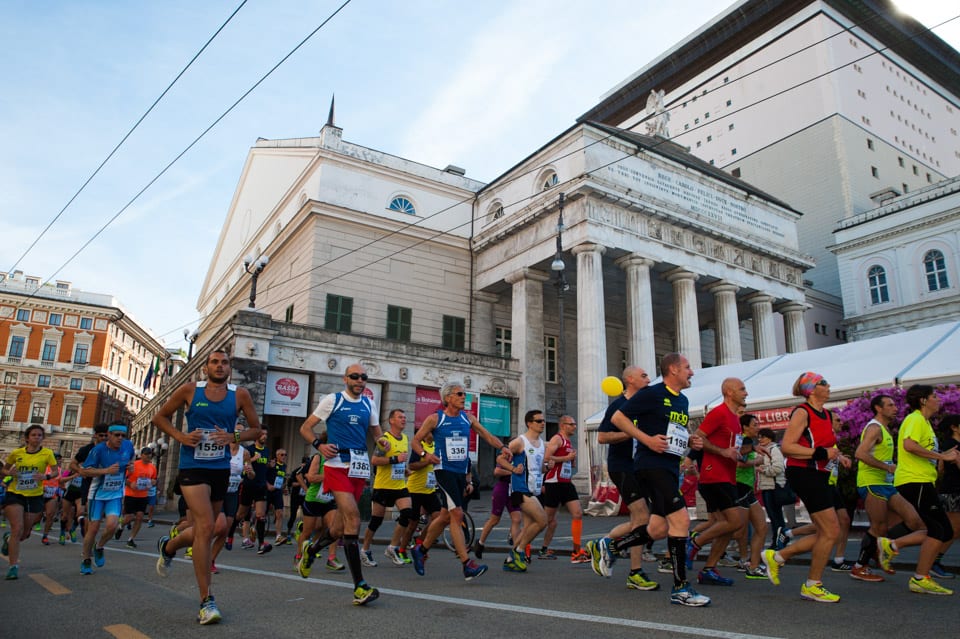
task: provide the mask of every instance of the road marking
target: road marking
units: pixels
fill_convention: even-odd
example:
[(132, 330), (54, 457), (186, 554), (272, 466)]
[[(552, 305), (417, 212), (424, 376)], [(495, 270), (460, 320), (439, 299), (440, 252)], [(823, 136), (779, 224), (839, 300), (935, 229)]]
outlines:
[(150, 637), (140, 632), (134, 628), (125, 624), (117, 624), (104, 627), (107, 632), (118, 639), (150, 639)]
[(37, 573), (31, 573), (29, 576), (36, 582), (54, 595), (63, 595), (70, 594), (71, 590), (62, 585), (45, 574)]

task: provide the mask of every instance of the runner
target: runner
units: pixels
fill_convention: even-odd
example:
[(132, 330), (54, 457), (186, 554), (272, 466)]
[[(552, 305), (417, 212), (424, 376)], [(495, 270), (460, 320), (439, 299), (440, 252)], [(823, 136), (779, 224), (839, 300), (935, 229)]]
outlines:
[(141, 458), (135, 461), (126, 477), (123, 504), (124, 517), (116, 531), (115, 538), (119, 540), (122, 534), (123, 528), (133, 522), (133, 527), (126, 545), (130, 548), (137, 548), (135, 540), (142, 526), (148, 503), (148, 494), (151, 487), (156, 487), (157, 477), (157, 469), (153, 462), (153, 448), (146, 447), (141, 450)]
[(543, 492), (540, 499), (545, 509), (548, 519), (542, 546), (538, 554), (540, 558), (556, 558), (549, 548), (557, 525), (557, 513), (561, 505), (566, 507), (571, 516), (571, 531), (573, 546), (571, 564), (590, 563), (590, 555), (581, 548), (582, 524), (582, 509), (577, 491), (571, 480), (573, 473), (573, 465), (578, 453), (571, 440), (576, 431), (577, 425), (575, 419), (569, 415), (562, 415), (559, 420), (557, 433), (547, 443), (545, 459), (549, 467), (544, 482)]
[(267, 508), (274, 508), (274, 526), (276, 533), (274, 545), (279, 546), (289, 542), (288, 538), (282, 534), (282, 528), (284, 509), (284, 492), (287, 486), (287, 452), (283, 449), (278, 449), (273, 460), (268, 464), (266, 482)]
[(334, 494), (323, 491), (325, 457), (318, 453), (313, 456), (305, 476), (308, 483), (308, 487), (303, 505), (304, 513), (304, 526), (301, 535), (297, 558), (297, 573), (305, 579), (309, 577), (312, 565), (319, 554), (328, 546), (335, 547), (333, 543), (342, 537), (342, 519), (337, 514)]
[[(83, 463), (82, 470), (83, 475), (92, 478), (89, 495), (89, 515), (87, 529), (83, 539), (80, 571), (82, 575), (90, 575), (94, 572), (91, 563), (91, 552), (96, 566), (102, 568), (105, 564), (104, 547), (117, 529), (123, 505), (124, 487), (125, 479), (135, 456), (135, 450), (131, 442), (127, 439), (127, 426), (122, 424), (109, 425), (107, 441), (99, 444), (92, 449)], [(103, 534), (97, 539), (101, 521), (105, 519), (107, 523)]]
[[(519, 539), (522, 523), (522, 513), (519, 507), (513, 506), (510, 502), (509, 490), (512, 474), (506, 467), (500, 463), (501, 458), (508, 464), (512, 457), (501, 452), (495, 460), (494, 473), (495, 481), (491, 498), (491, 510), (490, 515), (483, 526), (474, 548), (474, 553), (478, 559), (482, 559), (482, 555), (485, 549), (485, 543), (489, 535), (500, 522), (504, 509), (506, 509), (510, 518), (510, 540)], [(540, 554), (539, 559), (550, 559), (556, 556), (550, 553), (546, 555)]]
[[(244, 476), (253, 476), (254, 472), (250, 462), (250, 455), (248, 450), (240, 445), (238, 441), (231, 441), (229, 445), (230, 465), (230, 474), (228, 486), (224, 499), (221, 513), (215, 528), (216, 532), (211, 553), (211, 573), (218, 574), (216, 559), (222, 549), (232, 550), (232, 542), (228, 548), (226, 542), (228, 532), (233, 526), (239, 503), (239, 487)], [(237, 430), (242, 432), (242, 427), (238, 425)]]
[(523, 515), (523, 525), (519, 536), (513, 540), (514, 546), (503, 563), (503, 570), (511, 572), (527, 572), (528, 560), (524, 550), (547, 524), (547, 514), (538, 498), (543, 488), (546, 446), (542, 439), (545, 428), (545, 420), (542, 412), (538, 410), (529, 410), (525, 416), (526, 432), (510, 442), (508, 448), (514, 456), (508, 461), (498, 456), (498, 463), (511, 473), (510, 499), (513, 506), (520, 508)]

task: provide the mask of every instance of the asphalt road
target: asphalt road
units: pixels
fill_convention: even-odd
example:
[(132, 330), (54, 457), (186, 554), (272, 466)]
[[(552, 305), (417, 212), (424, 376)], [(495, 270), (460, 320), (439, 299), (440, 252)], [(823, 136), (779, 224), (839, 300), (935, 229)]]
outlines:
[[(0, 637), (121, 637), (125, 639), (207, 636), (303, 637), (323, 633), (346, 637), (399, 636), (438, 637), (638, 637), (776, 637), (851, 639), (922, 632), (927, 636), (956, 636), (958, 595), (940, 598), (907, 592), (908, 570), (879, 585), (852, 581), (846, 574), (826, 572), (825, 585), (842, 596), (842, 602), (832, 605), (801, 601), (798, 591), (807, 570), (802, 564), (784, 567), (780, 588), (765, 581), (748, 581), (730, 568), (721, 572), (738, 577), (734, 587), (700, 587), (714, 600), (709, 608), (693, 609), (669, 605), (670, 575), (658, 574), (650, 563), (646, 571), (664, 586), (657, 592), (639, 592), (625, 589), (626, 562), (617, 564), (612, 579), (597, 577), (587, 565), (571, 565), (565, 556), (556, 561), (534, 561), (526, 575), (502, 572), (503, 553), (489, 550), (483, 557), (492, 570), (477, 580), (465, 583), (454, 555), (442, 549), (431, 550), (426, 577), (417, 576), (411, 567), (395, 567), (382, 557), (383, 545), (373, 546), (379, 567), (364, 569), (368, 581), (381, 590), (381, 598), (366, 607), (352, 606), (350, 574), (329, 572), (318, 562), (309, 581), (293, 572), (294, 547), (286, 544), (263, 556), (238, 548), (222, 554), (213, 589), (224, 617), (222, 624), (201, 628), (195, 623), (198, 601), (191, 563), (178, 557), (168, 579), (155, 574), (155, 543), (166, 527), (145, 529), (136, 551), (116, 541), (107, 546), (107, 564), (92, 576), (79, 575), (79, 544), (42, 546), (36, 534), (24, 544), (19, 581), (0, 581)], [(606, 528), (613, 520), (592, 520), (589, 528)], [(491, 538), (502, 541), (507, 533), (501, 527)]]

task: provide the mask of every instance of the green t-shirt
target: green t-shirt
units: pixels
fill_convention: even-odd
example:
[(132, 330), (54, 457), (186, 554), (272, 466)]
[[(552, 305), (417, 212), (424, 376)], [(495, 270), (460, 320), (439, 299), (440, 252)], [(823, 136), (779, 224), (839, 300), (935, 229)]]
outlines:
[(932, 427), (929, 422), (920, 411), (914, 411), (904, 419), (898, 434), (898, 464), (895, 472), (894, 485), (899, 486), (909, 483), (934, 483), (938, 477), (937, 466), (937, 460), (924, 458), (905, 451), (903, 444), (905, 438), (910, 438), (927, 450), (938, 451), (938, 443)]
[[(748, 467), (738, 467), (736, 470), (736, 480), (738, 484), (744, 484), (752, 487), (755, 485), (756, 475), (756, 468), (752, 466)], [(752, 451), (745, 456), (748, 462), (756, 458), (757, 454), (755, 451)]]

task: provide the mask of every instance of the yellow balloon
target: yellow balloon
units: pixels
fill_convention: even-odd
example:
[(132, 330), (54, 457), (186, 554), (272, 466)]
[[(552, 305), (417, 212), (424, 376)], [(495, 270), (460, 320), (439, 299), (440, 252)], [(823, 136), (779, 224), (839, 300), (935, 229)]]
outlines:
[(612, 376), (608, 376), (603, 379), (601, 383), (601, 388), (605, 394), (611, 397), (622, 394), (624, 387), (622, 382), (618, 377)]

